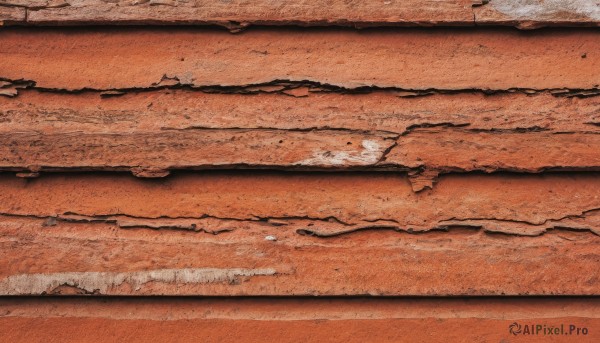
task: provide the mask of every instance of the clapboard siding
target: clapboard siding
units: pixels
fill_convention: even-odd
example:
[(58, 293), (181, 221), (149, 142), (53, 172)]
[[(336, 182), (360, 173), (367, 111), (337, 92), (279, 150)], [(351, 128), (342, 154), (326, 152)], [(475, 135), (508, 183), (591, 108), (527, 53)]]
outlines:
[(467, 171), (517, 171), (534, 173), (549, 170), (600, 170), (600, 134), (506, 133), (486, 133), (447, 129), (419, 131), (400, 137), (390, 135), (367, 133), (344, 133), (329, 130), (305, 132), (290, 132), (274, 130), (233, 130), (193, 130), (182, 132), (103, 134), (62, 133), (49, 135), (33, 133), (0, 134), (0, 169), (25, 172), (84, 170), (130, 171), (139, 176), (154, 177), (165, 177), (171, 170), (229, 168), (320, 169), (377, 169), (419, 172), (424, 169), (441, 173)]
[[(600, 3), (596, 0), (422, 0), (350, 1), (342, 0), (256, 1), (234, 0), (0, 0), (0, 175), (0, 342), (192, 341), (281, 342), (494, 341), (565, 339), (599, 342), (600, 248), (600, 83)], [(541, 335), (518, 337), (512, 329), (527, 325), (585, 328), (585, 333), (548, 337)]]

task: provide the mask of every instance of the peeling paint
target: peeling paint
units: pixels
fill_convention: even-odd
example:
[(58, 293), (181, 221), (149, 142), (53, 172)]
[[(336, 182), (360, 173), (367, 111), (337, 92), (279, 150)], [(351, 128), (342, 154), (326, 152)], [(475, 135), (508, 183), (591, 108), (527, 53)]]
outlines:
[[(0, 216), (15, 217), (31, 217), (43, 221), (42, 226), (47, 227), (57, 226), (61, 221), (81, 224), (90, 223), (115, 223), (122, 229), (137, 228), (166, 229), (175, 229), (196, 232), (202, 232), (214, 235), (234, 231), (240, 228), (263, 230), (265, 222), (275, 227), (284, 226), (298, 234), (306, 236), (330, 237), (368, 230), (385, 230), (415, 234), (422, 234), (443, 231), (448, 231), (454, 228), (472, 228), (488, 233), (498, 233), (515, 236), (532, 237), (541, 236), (551, 231), (561, 230), (587, 232), (600, 237), (600, 209), (590, 209), (577, 214), (570, 214), (558, 219), (548, 219), (532, 222), (507, 218), (456, 218), (440, 219), (430, 223), (419, 225), (402, 222), (397, 218), (383, 218), (362, 220), (352, 223), (343, 222), (334, 217), (325, 218), (291, 217), (253, 219), (233, 218), (218, 218), (204, 215), (198, 218), (137, 218), (124, 215), (106, 216), (90, 216), (71, 214), (53, 217), (29, 216), (1, 213)], [(266, 235), (263, 240), (270, 241), (279, 241), (276, 235)]]
[(572, 14), (594, 20), (600, 20), (600, 1), (590, 0), (490, 0), (489, 5), (499, 12), (516, 20), (540, 20), (546, 17), (552, 17), (557, 21), (569, 18), (564, 13)]
[(381, 158), (384, 151), (378, 142), (370, 140), (363, 140), (362, 143), (363, 150), (359, 152), (347, 151), (329, 151), (319, 150), (313, 153), (313, 157), (308, 159), (303, 160), (293, 164), (297, 165), (312, 166), (335, 166), (351, 164), (360, 165), (369, 165), (377, 163)]
[(421, 170), (417, 171), (410, 171), (408, 174), (408, 178), (411, 184), (412, 188), (414, 192), (419, 192), (426, 189), (433, 189), (433, 185), (437, 182), (439, 172), (435, 170)]
[(276, 274), (276, 270), (271, 268), (257, 269), (229, 268), (225, 269), (213, 268), (198, 268), (194, 269), (161, 269), (145, 271), (116, 273), (112, 272), (73, 272), (42, 274), (22, 274), (10, 276), (0, 282), (0, 295), (40, 294), (50, 292), (60, 286), (67, 286), (76, 287), (90, 293), (96, 293), (105, 294), (114, 288), (128, 283), (135, 291), (140, 290), (142, 286), (149, 282), (169, 283), (178, 285), (191, 284), (202, 284), (224, 282), (233, 283), (241, 277), (264, 276), (271, 276)]

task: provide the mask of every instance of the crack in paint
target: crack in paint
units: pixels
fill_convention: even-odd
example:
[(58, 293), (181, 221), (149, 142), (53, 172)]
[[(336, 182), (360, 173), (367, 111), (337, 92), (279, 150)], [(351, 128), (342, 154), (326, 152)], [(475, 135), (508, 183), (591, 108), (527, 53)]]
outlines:
[[(250, 218), (228, 218), (209, 215), (204, 215), (197, 217), (171, 217), (167, 216), (153, 217), (142, 217), (123, 214), (91, 215), (85, 215), (68, 212), (54, 216), (44, 216), (24, 214), (0, 213), (1, 216), (40, 219), (44, 220), (44, 226), (55, 226), (60, 221), (75, 223), (105, 223), (114, 224), (123, 229), (136, 228), (165, 229), (172, 229), (206, 233), (214, 235), (234, 231), (238, 229), (231, 222), (266, 225), (273, 227), (287, 226), (295, 230), (297, 234), (305, 236), (314, 236), (323, 238), (339, 236), (367, 230), (388, 230), (413, 234), (424, 234), (430, 232), (448, 231), (454, 228), (469, 228), (480, 229), (485, 233), (494, 233), (518, 236), (537, 237), (553, 230), (559, 230), (589, 232), (600, 237), (600, 220), (589, 223), (586, 221), (590, 215), (600, 215), (600, 208), (592, 208), (576, 214), (568, 214), (559, 218), (549, 218), (539, 222), (490, 217), (472, 218), (460, 218), (454, 217), (437, 220), (437, 224), (426, 227), (422, 227), (411, 225), (402, 225), (398, 220), (390, 218), (364, 219), (354, 223), (343, 221), (333, 216), (321, 218), (306, 216), (262, 217), (254, 216)], [(213, 222), (201, 223), (202, 220), (216, 220)]]
[[(573, 97), (582, 98), (600, 96), (600, 88), (581, 89), (577, 88), (556, 88), (534, 89), (523, 88), (491, 89), (468, 88), (462, 89), (438, 89), (434, 88), (422, 89), (407, 89), (399, 87), (382, 87), (374, 85), (369, 86), (347, 87), (309, 80), (296, 80), (278, 79), (256, 84), (232, 85), (194, 85), (189, 76), (169, 76), (165, 74), (159, 81), (146, 87), (115, 88), (101, 89), (85, 87), (77, 89), (61, 88), (47, 88), (37, 86), (35, 81), (22, 79), (14, 80), (0, 76), (0, 87), (11, 84), (16, 85), (23, 89), (32, 89), (47, 92), (69, 94), (77, 94), (89, 92), (99, 93), (105, 96), (117, 96), (135, 92), (144, 92), (167, 89), (181, 89), (192, 90), (212, 94), (246, 94), (250, 95), (263, 93), (276, 94), (294, 97), (305, 97), (311, 93), (325, 92), (347, 94), (368, 94), (380, 92), (391, 92), (400, 97), (418, 97), (439, 94), (450, 94), (477, 93), (489, 95), (512, 93), (520, 93), (530, 95), (545, 93), (558, 97)], [(305, 88), (309, 89), (298, 96), (292, 91)]]
[(342, 151), (320, 150), (313, 152), (313, 157), (293, 163), (291, 165), (312, 166), (337, 166), (360, 165), (374, 165), (381, 161), (385, 156), (395, 145), (396, 141), (384, 150), (377, 141), (365, 139), (361, 143), (363, 150), (357, 153), (350, 151)]
[[(262, 20), (250, 15), (246, 21), (243, 17), (237, 20), (203, 18), (194, 20), (194, 18), (180, 19), (145, 19), (133, 17), (126, 20), (122, 19), (111, 20), (93, 16), (85, 20), (77, 19), (78, 12), (74, 13), (75, 22), (99, 24), (109, 24), (126, 22), (130, 24), (152, 24), (158, 22), (165, 24), (184, 24), (215, 25), (223, 27), (233, 33), (238, 33), (251, 26), (310, 26), (323, 27), (327, 26), (348, 27), (356, 29), (378, 27), (403, 26), (427, 26), (445, 24), (468, 26), (476, 26), (493, 24), (515, 26), (521, 29), (531, 29), (547, 26), (561, 25), (566, 26), (597, 26), (600, 19), (600, 8), (596, 2), (585, 0), (471, 0), (471, 6), (463, 8), (465, 13), (460, 12), (442, 20), (412, 20), (408, 18), (381, 20), (342, 17), (330, 14), (322, 19), (323, 14), (315, 14), (313, 19), (296, 20), (285, 18), (277, 19), (276, 13), (272, 14), (276, 19)], [(112, 1), (61, 0), (51, 1), (21, 1), (1, 0), (0, 7), (22, 8), (25, 12), (25, 18), (16, 22), (16, 24), (36, 24), (29, 19), (30, 12), (69, 7), (76, 11), (94, 13), (94, 11), (104, 12), (125, 7), (142, 7), (165, 6), (183, 10), (196, 8), (198, 4), (194, 2), (177, 2), (173, 0), (158, 0)], [(480, 7), (492, 12), (491, 17), (479, 16)], [(73, 20), (65, 19), (52, 19), (49, 23), (60, 24), (63, 20), (67, 23)], [(496, 18), (503, 15), (510, 19)], [(462, 17), (470, 14), (470, 20)], [(266, 12), (276, 9), (267, 7)], [(211, 5), (202, 3), (203, 7)]]

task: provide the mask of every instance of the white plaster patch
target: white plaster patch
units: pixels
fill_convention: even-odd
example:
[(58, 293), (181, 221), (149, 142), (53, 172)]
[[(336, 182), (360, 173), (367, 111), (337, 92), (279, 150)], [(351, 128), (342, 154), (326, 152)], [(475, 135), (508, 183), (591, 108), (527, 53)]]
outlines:
[(322, 166), (357, 165), (370, 165), (378, 162), (383, 152), (383, 150), (378, 142), (370, 140), (363, 140), (362, 143), (363, 150), (359, 152), (345, 151), (329, 151), (319, 150), (313, 153), (313, 157), (294, 163), (297, 165), (318, 166)]
[(111, 289), (125, 283), (130, 285), (135, 290), (139, 290), (145, 283), (154, 282), (178, 284), (201, 284), (219, 282), (233, 282), (239, 277), (275, 275), (276, 271), (270, 268), (262, 269), (251, 269), (233, 268), (229, 269), (209, 268), (198, 268), (196, 269), (161, 269), (145, 271), (116, 273), (110, 272), (73, 272), (42, 274), (23, 274), (10, 276), (0, 281), (0, 295), (16, 295), (39, 294), (50, 291), (62, 285), (76, 287), (91, 293), (96, 291), (104, 295)]
[(526, 19), (533, 20), (538, 20), (544, 17), (551, 16), (566, 12), (589, 18), (593, 20), (600, 20), (600, 0), (490, 0), (489, 4), (497, 11), (514, 19), (522, 20)]

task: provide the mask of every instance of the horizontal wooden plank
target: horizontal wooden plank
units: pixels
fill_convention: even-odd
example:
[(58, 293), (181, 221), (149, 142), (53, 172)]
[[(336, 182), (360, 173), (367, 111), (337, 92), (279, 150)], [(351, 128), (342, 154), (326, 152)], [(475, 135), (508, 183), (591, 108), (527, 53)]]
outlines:
[(539, 172), (549, 170), (600, 170), (600, 154), (597, 149), (600, 129), (600, 97), (564, 92), (527, 94), (523, 92), (485, 94), (474, 92), (420, 94), (395, 91), (376, 91), (365, 94), (326, 93), (316, 85), (285, 83), (276, 85), (245, 88), (216, 93), (212, 90), (159, 89), (144, 92), (130, 91), (108, 97), (102, 92), (67, 93), (57, 92), (51, 93), (28, 89), (29, 85), (9, 85), (4, 87), (27, 87), (14, 90), (19, 96), (0, 98), (0, 135), (1, 147), (0, 169), (23, 172), (32, 177), (41, 171), (88, 170), (126, 170), (140, 176), (164, 176), (174, 169), (240, 168), (400, 170), (419, 174), (413, 179), (416, 191), (431, 186), (436, 174), (460, 171), (506, 171)]
[(436, 126), (458, 127), (480, 131), (512, 131), (517, 132), (543, 130), (547, 132), (600, 132), (600, 96), (578, 97), (562, 93), (553, 95), (548, 92), (529, 94), (518, 92), (487, 95), (480, 92), (436, 93), (420, 96), (418, 92), (384, 91), (353, 94), (325, 91), (313, 85), (292, 84), (215, 91), (209, 90), (161, 89), (142, 92), (126, 91), (119, 95), (109, 96), (102, 92), (67, 93), (59, 92), (42, 92), (32, 89), (16, 89), (18, 96), (0, 98), (0, 133), (35, 132), (48, 134), (65, 132), (108, 133), (159, 132), (166, 130), (205, 129), (265, 129), (307, 131), (314, 129), (326, 130), (369, 131), (405, 135), (415, 129)]
[[(317, 231), (322, 224), (314, 220), (289, 221), (281, 219), (266, 221), (204, 220), (117, 218), (87, 218), (69, 215), (57, 219), (5, 216), (0, 217), (0, 261), (4, 266), (0, 274), (0, 295), (58, 295), (81, 294), (106, 295), (208, 295), (212, 296), (267, 295), (382, 295), (386, 296), (525, 295), (600, 295), (598, 268), (600, 237), (591, 233), (557, 229), (538, 237), (515, 235), (491, 235), (473, 228), (486, 222), (459, 223), (447, 232), (436, 231), (422, 234), (396, 233), (391, 226), (373, 225), (371, 229), (356, 229), (354, 233), (326, 238), (305, 234), (310, 230)], [(153, 225), (163, 229), (149, 230)], [(471, 224), (470, 229), (458, 227)], [(505, 227), (498, 221), (499, 230)]]
[(186, 2), (164, 1), (144, 1), (140, 2), (122, 1), (114, 3), (91, 1), (66, 1), (70, 5), (57, 8), (44, 8), (46, 1), (28, 5), (38, 7), (29, 11), (28, 22), (34, 24), (51, 24), (55, 25), (72, 24), (146, 24), (150, 23), (173, 24), (216, 24), (235, 29), (239, 29), (251, 24), (263, 25), (268, 24), (282, 25), (286, 24), (313, 25), (375, 26), (380, 25), (433, 25), (437, 23), (473, 25), (473, 14), (470, 0), (439, 1), (435, 0), (392, 1), (384, 3), (350, 3), (342, 1), (328, 1), (310, 0), (273, 2), (265, 0), (250, 2), (235, 0), (226, 3), (212, 0), (197, 0)]
[(166, 179), (145, 180), (123, 175), (94, 174), (45, 176), (29, 181), (5, 175), (0, 178), (0, 263), (0, 295), (69, 294), (142, 295), (440, 295), (598, 295), (600, 227), (600, 179), (596, 173), (531, 175), (445, 175), (434, 189), (414, 194), (405, 178), (394, 174), (370, 173), (241, 173), (208, 172), (174, 175)]
[[(453, 298), (427, 297), (417, 298), (395, 297), (384, 298), (372, 297), (305, 297), (301, 298), (285, 297), (270, 298), (250, 297), (224, 298), (192, 297), (41, 297), (0, 297), (1, 318), (22, 317), (32, 318), (48, 316), (54, 317), (101, 318), (109, 317), (120, 320), (151, 319), (170, 321), (189, 319), (215, 319), (232, 320), (253, 319), (257, 321), (282, 321), (327, 319), (331, 320), (398, 319), (438, 318), (443, 319), (464, 319), (469, 318), (514, 320), (535, 318), (542, 320), (546, 319), (565, 318), (595, 319), (599, 317), (600, 301), (594, 297), (493, 297)], [(208, 307), (213, 311), (205, 311)]]
[[(427, 342), (433, 338), (443, 341), (496, 341), (520, 339), (541, 343), (551, 337), (555, 341), (596, 342), (600, 336), (600, 321), (598, 317), (598, 300), (593, 298), (545, 299), (524, 298), (520, 299), (341, 299), (214, 299), (182, 298), (102, 299), (86, 298), (64, 299), (42, 298), (0, 299), (0, 339), (10, 342), (45, 342), (53, 340), (70, 341), (74, 336), (79, 341), (91, 342), (120, 341), (136, 342), (159, 341), (197, 342), (200, 336), (204, 342), (261, 342), (268, 341), (291, 342), (321, 341), (336, 342), (397, 342), (402, 341)], [(524, 330), (526, 326), (541, 326), (539, 334), (511, 334), (509, 327), (516, 322)], [(562, 328), (563, 337), (543, 335), (541, 329)]]
[(298, 30), (294, 29), (259, 29), (237, 35), (211, 29), (169, 28), (120, 29), (95, 28), (84, 30), (3, 30), (0, 34), (0, 77), (9, 80), (27, 80), (35, 82), (38, 88), (62, 90), (150, 88), (169, 85), (208, 86), (242, 86), (269, 83), (278, 80), (309, 81), (346, 88), (387, 87), (416, 90), (510, 89), (515, 88), (538, 89), (597, 89), (600, 72), (600, 55), (593, 53), (600, 50), (600, 40), (598, 31), (569, 30), (558, 32), (549, 31), (524, 33), (504, 30), (458, 31), (438, 30), (375, 30), (362, 32), (333, 29)]
[(0, 6), (21, 6), (28, 9), (27, 23), (35, 25), (128, 24), (219, 24), (233, 30), (239, 30), (249, 25), (291, 25), (312, 26), (335, 25), (360, 27), (379, 26), (440, 26), (508, 25), (523, 28), (533, 28), (545, 26), (597, 26), (600, 19), (600, 11), (596, 0), (557, 0), (551, 1), (533, 0), (525, 1), (503, 0), (482, 1), (454, 0), (447, 1), (433, 0), (350, 2), (338, 0), (330, 1), (318, 0), (280, 1), (276, 3), (266, 0), (260, 0), (251, 2), (236, 0), (226, 2), (211, 0), (177, 1), (169, 0), (134, 1), (125, 0), (117, 1), (71, 0), (56, 1), (40, 0), (2, 0)]
[(514, 171), (534, 173), (550, 170), (563, 170), (600, 171), (600, 133), (559, 134), (539, 132), (518, 133), (475, 132), (458, 129), (417, 130), (405, 136), (325, 130), (298, 132), (283, 130), (195, 129), (197, 130), (132, 133), (59, 133), (50, 135), (33, 133), (0, 133), (0, 170), (25, 172), (22, 176), (37, 176), (42, 171), (129, 171), (140, 177), (165, 177), (171, 170), (229, 168), (259, 168), (307, 170), (311, 169), (362, 170), (374, 169), (408, 171), (427, 178), (422, 170), (428, 171), (432, 183), (439, 173), (473, 171)]
[[(258, 222), (272, 220), (293, 223), (305, 233), (328, 236), (381, 226), (391, 229), (411, 231), (426, 231), (445, 228), (467, 222), (476, 222), (487, 231), (527, 235), (538, 235), (557, 227), (598, 232), (598, 210), (600, 202), (597, 196), (600, 183), (597, 173), (580, 173), (536, 175), (478, 175), (462, 174), (443, 176), (435, 189), (417, 193), (413, 192), (405, 176), (389, 173), (297, 173), (249, 172), (205, 172), (174, 175), (166, 179), (154, 180), (137, 179), (126, 175), (52, 175), (33, 180), (24, 180), (5, 174), (0, 180), (0, 212), (8, 215), (41, 217), (72, 216), (87, 221), (99, 216), (100, 220), (135, 221), (142, 227), (146, 218), (150, 227), (161, 227), (159, 219), (182, 219), (185, 228), (203, 228), (205, 219), (209, 222), (206, 227), (210, 231), (212, 219), (229, 221)], [(195, 226), (191, 226), (190, 221), (199, 220)], [(315, 224), (306, 227), (313, 220)]]

